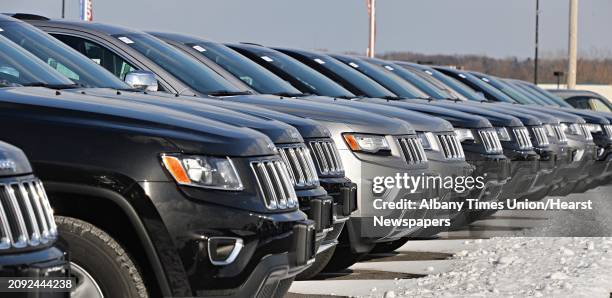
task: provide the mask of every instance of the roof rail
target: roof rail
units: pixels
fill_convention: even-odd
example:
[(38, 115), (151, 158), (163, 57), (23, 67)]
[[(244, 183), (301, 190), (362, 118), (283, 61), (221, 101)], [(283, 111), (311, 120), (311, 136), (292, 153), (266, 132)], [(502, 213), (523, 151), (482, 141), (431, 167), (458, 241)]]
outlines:
[(50, 19), (44, 16), (40, 15), (25, 13), (5, 13), (5, 15), (7, 15), (16, 19), (23, 20), (41, 20), (46, 21), (50, 20)]

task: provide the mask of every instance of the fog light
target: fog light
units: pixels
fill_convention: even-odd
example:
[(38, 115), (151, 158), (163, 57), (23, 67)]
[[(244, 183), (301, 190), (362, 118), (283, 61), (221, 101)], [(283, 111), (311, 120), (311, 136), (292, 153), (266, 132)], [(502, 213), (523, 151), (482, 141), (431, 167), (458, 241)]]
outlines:
[(208, 253), (210, 261), (213, 265), (222, 266), (230, 264), (235, 261), (240, 252), (244, 245), (242, 239), (238, 238), (230, 237), (210, 237), (208, 240)]

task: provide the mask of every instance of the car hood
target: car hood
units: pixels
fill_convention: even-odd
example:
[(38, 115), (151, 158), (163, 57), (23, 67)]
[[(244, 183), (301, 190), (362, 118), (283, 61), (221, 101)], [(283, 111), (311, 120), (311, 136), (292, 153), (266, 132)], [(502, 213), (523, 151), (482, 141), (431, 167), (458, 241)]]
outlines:
[(172, 109), (217, 121), (237, 126), (250, 128), (258, 131), (268, 136), (275, 144), (284, 143), (291, 143), (304, 142), (296, 128), (279, 121), (259, 116), (245, 114), (234, 110), (220, 107), (218, 101), (210, 99), (190, 97), (185, 96), (177, 97), (173, 95), (161, 95), (155, 92), (155, 95), (138, 92), (117, 92), (116, 90), (101, 88), (89, 88), (87, 89), (70, 89), (66, 91), (75, 92), (84, 92), (90, 95), (100, 96), (117, 99), (133, 101), (145, 104), (150, 104)]
[(12, 176), (28, 174), (32, 172), (32, 169), (28, 160), (26, 156), (23, 151), (16, 147), (7, 143), (0, 141), (0, 177)]
[(430, 102), (430, 104), (460, 111), (481, 116), (486, 118), (495, 126), (514, 126), (507, 124), (514, 122), (517, 120), (521, 123), (517, 126), (526, 125), (542, 125), (542, 122), (535, 117), (530, 115), (520, 113), (512, 110), (502, 111), (494, 107), (483, 106), (476, 103), (458, 102), (447, 100), (435, 100)]
[(572, 108), (560, 107), (550, 107), (553, 109), (573, 114), (579, 116), (584, 119), (588, 123), (596, 124), (600, 124), (604, 125), (612, 122), (612, 117), (608, 116), (607, 113), (603, 113), (587, 110), (576, 109)]
[(487, 119), (483, 117), (449, 109), (444, 107), (425, 104), (408, 102), (403, 100), (388, 100), (376, 98), (357, 98), (352, 100), (355, 101), (379, 104), (427, 114), (435, 117), (439, 117), (451, 123), (454, 127), (461, 128), (492, 128), (491, 124)]
[(23, 117), (30, 117), (38, 122), (61, 122), (71, 125), (79, 124), (97, 129), (114, 130), (118, 133), (134, 131), (165, 139), (175, 145), (179, 151), (194, 154), (204, 154), (226, 156), (247, 156), (275, 154), (275, 149), (269, 137), (251, 129), (227, 124), (160, 106), (113, 98), (88, 95), (72, 92), (58, 91), (40, 87), (9, 87), (0, 89), (0, 105), (23, 110)]
[(387, 117), (371, 114), (364, 114), (363, 111), (347, 107), (338, 110), (338, 105), (322, 103), (316, 103), (289, 97), (284, 97), (269, 95), (242, 95), (238, 96), (223, 97), (223, 100), (236, 102), (247, 103), (273, 110), (318, 121), (333, 123), (339, 123), (354, 132), (389, 135), (394, 135), (415, 134), (414, 128), (406, 122), (402, 121), (397, 121)]
[(370, 112), (392, 118), (395, 118), (403, 120), (409, 123), (416, 131), (437, 132), (444, 132), (453, 131), (454, 128), (451, 123), (443, 119), (422, 113), (409, 110), (395, 108), (395, 107), (366, 102), (343, 99), (339, 99), (323, 96), (308, 96), (297, 98), (308, 101), (313, 101), (321, 103), (333, 104), (346, 106), (352, 108)]

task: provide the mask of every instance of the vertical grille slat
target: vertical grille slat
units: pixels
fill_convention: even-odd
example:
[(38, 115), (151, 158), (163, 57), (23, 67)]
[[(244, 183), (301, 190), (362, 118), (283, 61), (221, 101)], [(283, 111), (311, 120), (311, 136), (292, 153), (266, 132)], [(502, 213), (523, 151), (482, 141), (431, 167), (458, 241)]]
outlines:
[(344, 168), (337, 148), (332, 140), (317, 140), (308, 142), (309, 149), (311, 156), (311, 160), (314, 160), (313, 163), (318, 171), (319, 175), (328, 177), (331, 176), (344, 176)]
[(399, 144), (402, 151), (408, 164), (410, 165), (425, 164), (428, 160), (419, 137), (415, 136), (411, 136), (409, 137), (402, 137), (398, 139)]
[(567, 137), (564, 131), (561, 127), (560, 125), (552, 125), (553, 130), (557, 139), (558, 139), (560, 143), (567, 143), (568, 141)]
[(519, 128), (515, 128), (513, 129), (514, 135), (518, 144), (520, 149), (523, 150), (529, 150), (533, 148), (533, 146), (528, 129), (525, 127), (521, 127)]
[(550, 144), (545, 128), (540, 126), (535, 126), (537, 127), (532, 127), (532, 131), (534, 136), (535, 142), (538, 146), (546, 146), (550, 145)]
[(35, 246), (46, 243), (54, 239), (57, 235), (57, 227), (54, 220), (53, 211), (50, 205), (42, 183), (36, 179), (24, 179), (7, 183), (0, 182), (0, 250), (12, 248), (22, 248), (30, 246)]
[(580, 124), (579, 127), (581, 130), (581, 131), (586, 139), (587, 140), (593, 140), (593, 137), (591, 132), (587, 124)]
[(252, 171), (255, 176), (260, 194), (262, 195), (266, 208), (272, 210), (292, 208), (296, 207), (298, 204), (294, 188), (287, 169), (286, 163), (282, 160), (267, 160), (252, 162), (251, 167)]
[(293, 185), (297, 187), (306, 187), (319, 185), (319, 180), (314, 162), (312, 159), (310, 151), (305, 145), (300, 144), (298, 145), (293, 144), (285, 146), (279, 145), (277, 148), (283, 161), (286, 165)]
[(605, 134), (608, 138), (608, 139), (612, 139), (612, 125), (602, 125), (603, 129), (603, 130)]
[(452, 160), (461, 160), (465, 159), (465, 155), (462, 146), (454, 133), (450, 134), (440, 134), (436, 136), (439, 144), (440, 143), (442, 151), (441, 151), (445, 159)]
[(501, 143), (499, 140), (497, 133), (494, 129), (488, 129), (484, 130), (484, 129), (478, 131), (481, 141), (487, 153), (501, 153), (503, 150)]

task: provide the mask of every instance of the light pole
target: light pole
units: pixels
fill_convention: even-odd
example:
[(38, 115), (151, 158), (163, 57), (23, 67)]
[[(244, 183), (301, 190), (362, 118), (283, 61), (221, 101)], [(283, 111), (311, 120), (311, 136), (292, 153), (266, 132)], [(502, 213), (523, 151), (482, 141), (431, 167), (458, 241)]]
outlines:
[(61, 13), (61, 17), (62, 19), (65, 18), (65, 0), (62, 0), (62, 4), (61, 8), (62, 6)]
[(535, 43), (534, 72), (534, 84), (538, 85), (538, 58), (539, 38), (539, 13), (540, 15), (539, 6), (539, 0), (536, 0), (536, 8), (535, 29)]
[(373, 58), (375, 54), (376, 22), (376, 12), (375, 8), (376, 4), (376, 0), (366, 0), (367, 8), (368, 6), (369, 24), (369, 36), (368, 47), (366, 55), (369, 57)]
[(567, 86), (567, 89), (574, 89), (576, 85), (577, 65), (577, 39), (578, 5), (578, 0), (570, 0), (569, 23), (569, 30), (568, 59)]

